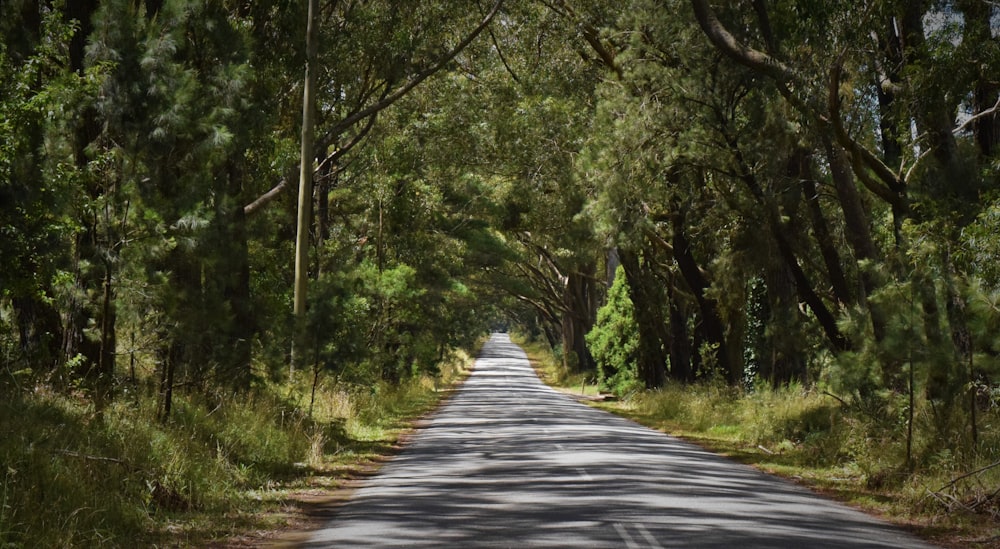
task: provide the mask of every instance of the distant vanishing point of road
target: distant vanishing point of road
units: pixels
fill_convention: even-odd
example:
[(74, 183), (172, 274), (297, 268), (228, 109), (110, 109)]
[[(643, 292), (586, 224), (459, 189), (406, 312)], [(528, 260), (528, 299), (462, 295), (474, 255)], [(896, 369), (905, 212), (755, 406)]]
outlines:
[(583, 405), (543, 385), (531, 369), (523, 351), (502, 334), (494, 334), (484, 348), (472, 374), (451, 400), (415, 435), (408, 447), (361, 487), (324, 528), (317, 530), (302, 548), (373, 548), (380, 547), (451, 548), (498, 547), (523, 548), (929, 548), (928, 544), (864, 514), (815, 495), (808, 490), (610, 414)]

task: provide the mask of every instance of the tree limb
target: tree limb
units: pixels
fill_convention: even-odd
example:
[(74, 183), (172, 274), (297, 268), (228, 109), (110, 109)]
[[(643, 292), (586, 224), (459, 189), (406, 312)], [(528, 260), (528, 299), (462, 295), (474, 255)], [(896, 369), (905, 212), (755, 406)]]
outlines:
[[(255, 213), (260, 209), (278, 197), (287, 189), (289, 177), (285, 176), (275, 186), (244, 207), (244, 215), (248, 216)], [(296, 165), (296, 172), (298, 169), (298, 165)]]
[[(691, 0), (697, 21), (705, 34), (716, 48), (740, 64), (776, 80), (779, 93), (794, 106), (805, 114), (812, 117), (822, 125), (832, 130), (837, 140), (850, 154), (854, 171), (869, 190), (890, 204), (898, 202), (897, 192), (905, 187), (905, 182), (873, 153), (853, 139), (843, 126), (839, 110), (839, 88), (842, 63), (839, 58), (832, 69), (828, 87), (828, 107), (831, 111), (829, 117), (795, 95), (792, 88), (799, 87), (801, 79), (793, 69), (771, 55), (749, 47), (739, 42), (718, 19), (707, 0)], [(867, 175), (865, 168), (869, 169), (886, 185), (880, 185)]]
[(798, 77), (792, 69), (777, 59), (768, 54), (744, 45), (733, 36), (718, 19), (706, 0), (691, 0), (691, 4), (698, 22), (703, 31), (709, 39), (719, 50), (739, 63), (757, 71), (768, 75), (782, 83), (789, 84), (794, 84), (798, 81)]
[[(496, 0), (492, 8), (476, 28), (454, 48), (443, 57), (426, 69), (418, 73), (405, 84), (395, 91), (388, 94), (388, 88), (379, 101), (365, 108), (360, 108), (333, 125), (331, 129), (321, 139), (317, 139), (316, 150), (322, 151), (327, 149), (349, 128), (360, 121), (371, 118), (403, 97), (418, 85), (432, 75), (440, 70), (466, 48), (490, 24), (502, 5), (504, 0)], [(281, 179), (276, 185), (259, 197), (244, 207), (245, 215), (253, 214), (282, 194), (288, 187), (288, 176)], [(294, 171), (299, 171), (297, 165)], [(361, 134), (367, 133), (365, 129)]]
[(321, 172), (329, 165), (338, 160), (364, 139), (373, 127), (378, 115), (372, 115), (368, 120), (365, 126), (345, 145), (336, 149), (321, 161), (314, 172), (314, 175)]
[[(869, 150), (859, 145), (849, 134), (844, 126), (840, 113), (840, 75), (842, 71), (844, 53), (841, 53), (831, 68), (828, 84), (828, 103), (830, 111), (830, 119), (838, 142), (850, 153), (854, 170), (866, 188), (891, 205), (899, 199), (894, 191), (905, 186), (897, 174)], [(880, 185), (866, 175), (865, 167), (869, 168), (886, 185)]]
[(619, 78), (623, 78), (623, 70), (617, 62), (615, 52), (602, 41), (598, 29), (578, 16), (575, 10), (564, 0), (558, 0), (558, 4), (554, 4), (549, 2), (543, 2), (550, 10), (559, 15), (575, 21), (584, 39), (599, 57), (603, 65), (614, 72)]
[(377, 102), (346, 117), (332, 127), (320, 142), (327, 147), (334, 142), (341, 133), (356, 123), (387, 108), (406, 95), (413, 89), (429, 77), (437, 72), (464, 50), (490, 24), (502, 5), (504, 0), (496, 0), (491, 9), (477, 27), (453, 49), (440, 59), (429, 67), (418, 73), (397, 90), (385, 96)]
[(496, 50), (500, 60), (507, 72), (518, 85), (523, 85), (521, 80), (509, 64), (499, 44), (499, 42), (491, 26), (488, 30), (492, 42)]
[(953, 134), (957, 135), (966, 129), (970, 125), (978, 120), (988, 116), (991, 116), (997, 113), (1000, 108), (1000, 96), (998, 96), (997, 102), (990, 108), (980, 112), (965, 121), (953, 130)]

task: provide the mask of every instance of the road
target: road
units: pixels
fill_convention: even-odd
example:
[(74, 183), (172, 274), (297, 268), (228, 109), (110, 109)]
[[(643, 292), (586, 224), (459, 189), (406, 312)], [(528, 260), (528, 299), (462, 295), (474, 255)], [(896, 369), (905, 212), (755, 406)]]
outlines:
[(922, 548), (930, 546), (868, 516), (819, 497), (805, 489), (610, 414), (588, 407), (548, 388), (534, 374), (522, 350), (502, 334), (495, 334), (484, 348), (471, 376), (453, 398), (415, 435), (408, 447), (356, 492), (327, 525), (301, 547), (393, 547), (700, 548)]

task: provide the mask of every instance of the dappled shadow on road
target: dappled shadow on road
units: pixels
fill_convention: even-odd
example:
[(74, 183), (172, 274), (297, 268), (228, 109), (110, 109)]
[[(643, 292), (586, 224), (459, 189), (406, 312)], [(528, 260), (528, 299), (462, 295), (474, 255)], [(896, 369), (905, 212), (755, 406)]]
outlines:
[(519, 348), (497, 335), (485, 348), (474, 372), (462, 389), (421, 434), (350, 502), (341, 508), (328, 528), (317, 532), (304, 547), (742, 547), (918, 547), (917, 541), (851, 510), (819, 499), (807, 491), (617, 417), (583, 406), (541, 385)]

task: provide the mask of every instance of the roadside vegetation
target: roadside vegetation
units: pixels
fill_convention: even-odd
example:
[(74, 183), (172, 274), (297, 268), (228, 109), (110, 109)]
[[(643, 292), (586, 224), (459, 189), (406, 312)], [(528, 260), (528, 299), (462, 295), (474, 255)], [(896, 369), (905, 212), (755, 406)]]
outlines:
[[(568, 373), (546, 344), (519, 339), (540, 375), (548, 384), (595, 406), (781, 476), (896, 523), (929, 540), (947, 547), (987, 548), (1000, 546), (1000, 466), (993, 457), (1000, 446), (1000, 416), (995, 409), (982, 418), (984, 454), (968, 461), (959, 460), (930, 433), (914, 443), (927, 450), (926, 457), (910, 471), (904, 467), (906, 450), (902, 422), (885, 416), (881, 411), (849, 406), (823, 390), (796, 385), (736, 389), (721, 383), (669, 384), (659, 389), (615, 392), (613, 384), (579, 373)], [(924, 408), (916, 415), (922, 424), (933, 420), (933, 412)]]
[(238, 393), (187, 394), (176, 397), (174, 412), (168, 421), (157, 420), (157, 398), (140, 387), (131, 388), (97, 417), (92, 405), (79, 394), (63, 394), (40, 388), (0, 403), (0, 532), (0, 547), (119, 547), (160, 546), (183, 547), (226, 546), (230, 537), (256, 543), (308, 519), (304, 504), (318, 494), (325, 498), (388, 455), (414, 420), (434, 406), (471, 365), (470, 355), (458, 351), (442, 366), (439, 376), (417, 375), (397, 384), (379, 383), (368, 386), (322, 384), (312, 399), (312, 384), (269, 383)]

